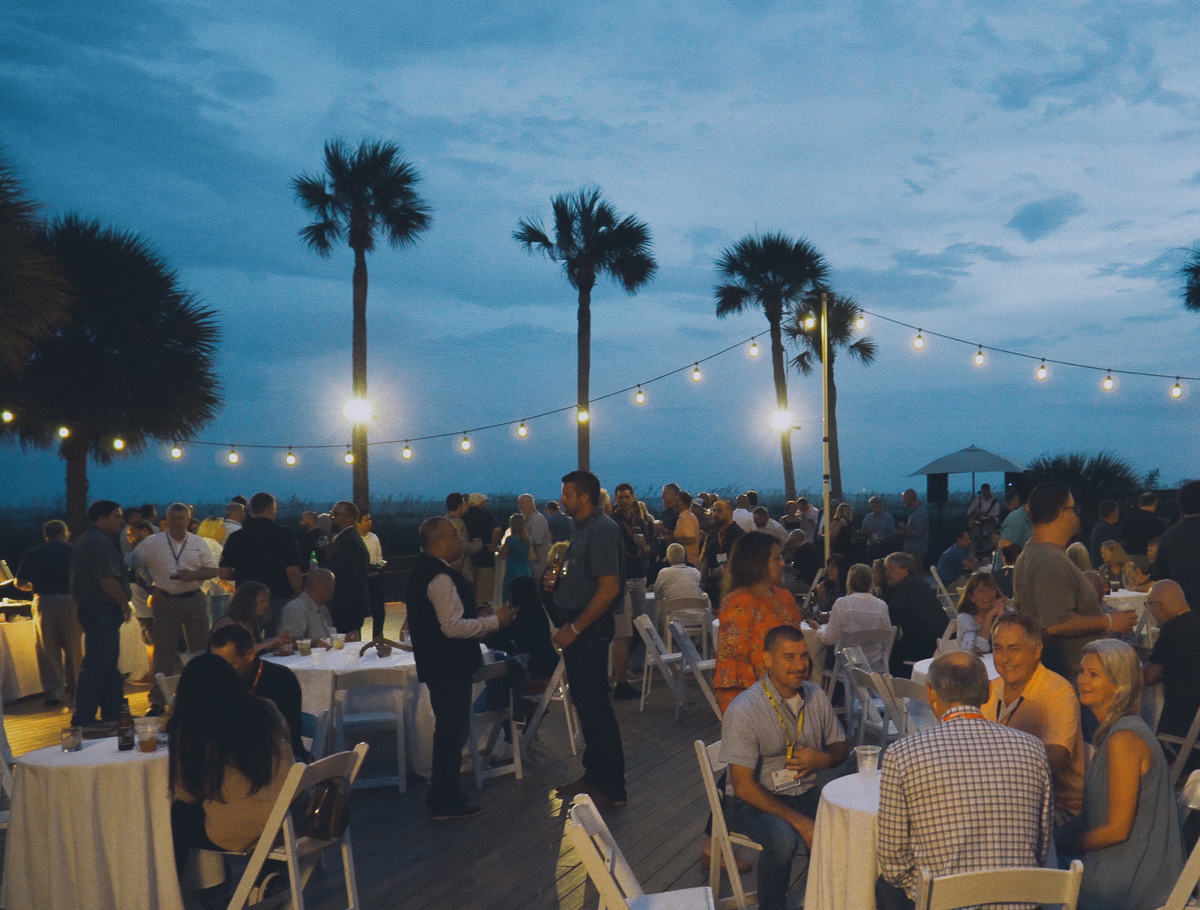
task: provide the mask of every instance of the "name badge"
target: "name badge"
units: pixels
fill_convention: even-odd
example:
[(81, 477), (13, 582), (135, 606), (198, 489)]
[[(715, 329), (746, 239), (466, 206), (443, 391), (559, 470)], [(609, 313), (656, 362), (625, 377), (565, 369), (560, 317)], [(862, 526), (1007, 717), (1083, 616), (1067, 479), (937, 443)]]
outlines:
[(717, 565), (724, 565), (728, 560), (727, 554), (719, 553), (716, 558)]
[(772, 778), (774, 788), (776, 792), (785, 792), (799, 786), (799, 777), (797, 772), (789, 769), (785, 769), (779, 771), (773, 772)]

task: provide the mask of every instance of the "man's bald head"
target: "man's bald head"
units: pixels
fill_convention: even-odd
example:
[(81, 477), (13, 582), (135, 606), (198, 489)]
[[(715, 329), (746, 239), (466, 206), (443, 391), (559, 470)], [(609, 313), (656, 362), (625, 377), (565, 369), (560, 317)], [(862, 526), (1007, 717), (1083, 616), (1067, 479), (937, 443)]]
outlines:
[(973, 706), (977, 708), (987, 701), (989, 694), (989, 681), (986, 669), (981, 660), (969, 651), (954, 650), (934, 659), (929, 669), (927, 687), (931, 696), (931, 704), (936, 700), (935, 711), (939, 713), (957, 705)]
[(305, 584), (305, 591), (313, 601), (319, 605), (327, 604), (333, 596), (335, 585), (335, 576), (330, 570), (323, 568), (316, 568), (309, 571)]
[(1154, 583), (1147, 596), (1146, 604), (1160, 627), (1171, 619), (1189, 610), (1190, 606), (1187, 601), (1182, 588), (1178, 583), (1172, 580), (1161, 580)]
[(419, 539), (422, 551), (429, 555), (449, 563), (455, 562), (462, 554), (462, 543), (454, 526), (449, 520), (443, 517), (433, 517), (424, 521), (419, 528)]

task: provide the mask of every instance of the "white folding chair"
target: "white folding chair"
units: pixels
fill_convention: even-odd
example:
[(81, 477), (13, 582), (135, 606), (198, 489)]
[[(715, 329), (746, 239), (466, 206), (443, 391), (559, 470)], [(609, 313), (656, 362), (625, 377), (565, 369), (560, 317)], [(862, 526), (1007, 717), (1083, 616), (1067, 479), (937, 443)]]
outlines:
[(332, 712), (328, 708), (319, 716), (303, 711), (301, 715), (302, 727), (302, 737), (307, 738), (311, 741), (309, 752), (314, 760), (319, 760), (327, 754), (329, 747), (329, 737)]
[(521, 750), (527, 753), (551, 704), (557, 702), (562, 704), (572, 755), (577, 754), (577, 739), (581, 735), (577, 714), (570, 698), (569, 687), (566, 681), (564, 660), (560, 657), (558, 664), (549, 682), (543, 691), (533, 715), (525, 725), (521, 740)]
[[(395, 671), (389, 668), (371, 668), (333, 675), (332, 724), (336, 748), (341, 752), (345, 746), (347, 732), (353, 731), (357, 734), (384, 731), (394, 731), (396, 736), (397, 772), (395, 776), (374, 777), (356, 780), (355, 786), (361, 788), (396, 785), (401, 793), (406, 792), (406, 768), (404, 690), (397, 682)], [(378, 706), (367, 710), (347, 711), (348, 695), (357, 691), (356, 699), (367, 697)]]
[[(729, 831), (723, 815), (723, 795), (718, 791), (715, 778), (727, 767), (719, 759), (721, 740), (707, 746), (700, 740), (695, 740), (694, 746), (712, 817), (712, 859), (710, 865), (710, 887), (716, 910), (746, 910), (750, 905), (758, 903), (756, 892), (744, 892), (733, 849), (734, 844), (761, 851), (763, 846), (744, 835)], [(723, 865), (729, 873), (732, 897), (721, 900), (719, 896), (721, 869)]]
[(1192, 752), (1197, 746), (1197, 741), (1200, 736), (1200, 709), (1198, 709), (1187, 734), (1183, 737), (1173, 735), (1160, 732), (1156, 734), (1160, 742), (1178, 748), (1170, 767), (1170, 779), (1173, 787), (1177, 786)]
[(672, 666), (681, 664), (682, 656), (680, 652), (669, 652), (649, 617), (642, 615), (634, 618), (634, 624), (642, 639), (647, 657), (643, 667), (641, 705), (641, 710), (644, 711), (645, 701), (651, 689), (652, 670), (657, 670), (673, 693), (677, 691), (677, 680)]
[[(843, 633), (835, 645), (835, 661), (833, 669), (824, 671), (826, 693), (832, 702), (838, 681), (843, 684), (845, 695), (845, 706), (836, 713), (845, 712), (849, 724), (855, 715), (855, 705), (852, 698), (853, 688), (848, 673), (847, 653), (863, 655), (864, 662), (860, 665), (862, 669), (883, 673), (888, 672), (890, 656), (897, 634), (897, 627), (893, 626), (885, 629), (870, 629)], [(869, 649), (876, 659), (866, 661), (866, 653)], [(856, 652), (849, 649), (858, 648)]]
[[(894, 705), (889, 705), (891, 694), (879, 673), (866, 671), (857, 667), (850, 667), (849, 673), (862, 708), (857, 730), (857, 744), (862, 745), (867, 732), (878, 737), (882, 747), (902, 737), (902, 729), (907, 716), (901, 701), (898, 710)], [(900, 713), (900, 718), (895, 717), (896, 711)]]
[(676, 690), (676, 718), (677, 722), (686, 701), (686, 688), (684, 682), (688, 673), (692, 674), (715, 714), (719, 722), (722, 718), (722, 713), (711, 687), (703, 673), (715, 671), (716, 659), (703, 660), (682, 623), (677, 619), (671, 621), (670, 626), (673, 639), (680, 649), (681, 657), (680, 673)]
[[(1168, 898), (1163, 910), (1183, 910), (1194, 895), (1197, 885), (1200, 881), (1200, 843), (1193, 850)], [(1180, 799), (1180, 822), (1182, 826), (1190, 812), (1200, 808), (1200, 769), (1191, 773), (1183, 789)]]
[(936, 584), (938, 595), (943, 601), (947, 614), (953, 617), (957, 612), (957, 604), (940, 577), (935, 567), (931, 565), (929, 570)]
[(365, 743), (360, 743), (351, 751), (337, 753), (307, 766), (300, 762), (292, 766), (230, 902), (227, 910), (236, 910), (258, 904), (259, 895), (255, 894), (255, 885), (265, 862), (269, 859), (286, 863), (289, 875), (291, 910), (304, 910), (303, 889), (324, 851), (335, 844), (341, 847), (349, 910), (360, 909), (349, 829), (336, 838), (320, 839), (298, 835), (290, 809), (298, 796), (323, 781), (342, 778), (349, 788), (353, 786), (368, 748)]
[(174, 698), (181, 674), (176, 674), (167, 676), (160, 672), (154, 675), (160, 691), (164, 694), (168, 707), (173, 707)]
[(938, 722), (930, 706), (927, 690), (923, 684), (901, 677), (895, 677), (885, 674), (882, 678), (896, 699), (904, 703), (907, 719), (907, 729), (904, 735), (910, 735), (921, 730), (936, 726)]
[(566, 828), (566, 832), (588, 875), (599, 892), (601, 910), (715, 910), (711, 888), (706, 886), (651, 895), (645, 893), (594, 804), (586, 794), (575, 796)]
[[(476, 789), (482, 790), (484, 780), (511, 773), (520, 781), (523, 776), (521, 750), (513, 723), (515, 691), (511, 691), (505, 709), (487, 712), (471, 711), (467, 747), (470, 752)], [(485, 683), (490, 679), (502, 679), (507, 677), (510, 665), (505, 660), (485, 665), (476, 671), (472, 678), (473, 684)], [(491, 762), (497, 743), (507, 723), (512, 739), (512, 758), (509, 762), (493, 766)], [(485, 732), (487, 736), (486, 745), (481, 749), (479, 743)]]
[(936, 646), (936, 654), (940, 654), (959, 649), (958, 628), (958, 621), (957, 617), (952, 617), (949, 621), (945, 629)]
[(818, 586), (825, 576), (825, 570), (823, 566), (817, 572), (801, 605), (801, 609), (802, 615), (808, 615), (813, 600), (815, 596), (815, 592)]
[(916, 904), (917, 910), (957, 910), (982, 904), (1005, 902), (1059, 905), (1064, 910), (1076, 910), (1084, 866), (1080, 860), (1074, 860), (1068, 870), (1029, 868), (987, 870), (936, 877), (922, 868)]
[(679, 620), (690, 634), (698, 635), (701, 649), (706, 656), (711, 652), (712, 645), (710, 641), (712, 613), (708, 597), (676, 598), (664, 601), (658, 606), (663, 639), (667, 639), (671, 620)]

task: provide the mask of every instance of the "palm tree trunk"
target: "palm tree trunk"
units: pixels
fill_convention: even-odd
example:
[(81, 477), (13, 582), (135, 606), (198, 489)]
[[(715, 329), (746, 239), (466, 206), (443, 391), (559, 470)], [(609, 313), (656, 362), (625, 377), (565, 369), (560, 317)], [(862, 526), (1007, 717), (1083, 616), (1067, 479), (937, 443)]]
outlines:
[(581, 276), (578, 298), (577, 369), (577, 404), (579, 409), (588, 410), (589, 420), (585, 422), (577, 421), (578, 470), (590, 471), (590, 338), (591, 330), (590, 291), (594, 283)]
[(62, 443), (61, 454), (66, 463), (66, 518), (72, 537), (77, 537), (86, 530), (89, 486), (87, 474), (88, 448), (88, 440), (82, 436), (73, 436)]
[(840, 501), (844, 501), (840, 463), (836, 410), (837, 392), (834, 377), (834, 361), (831, 355), (829, 366), (829, 415), (828, 420), (831, 496)]
[[(788, 408), (785, 365), (780, 319), (768, 317), (770, 329), (771, 348), (777, 404), (778, 409), (786, 412)], [(780, 439), (786, 500), (796, 500), (796, 488), (791, 443), (791, 430), (789, 426), (781, 431)]]
[[(366, 312), (368, 285), (368, 276), (364, 249), (355, 248), (355, 262), (353, 276), (352, 376), (352, 390), (354, 398), (367, 399), (367, 335)], [(361, 512), (369, 511), (368, 438), (366, 421), (353, 424), (352, 433), (353, 472), (352, 489), (353, 500)]]

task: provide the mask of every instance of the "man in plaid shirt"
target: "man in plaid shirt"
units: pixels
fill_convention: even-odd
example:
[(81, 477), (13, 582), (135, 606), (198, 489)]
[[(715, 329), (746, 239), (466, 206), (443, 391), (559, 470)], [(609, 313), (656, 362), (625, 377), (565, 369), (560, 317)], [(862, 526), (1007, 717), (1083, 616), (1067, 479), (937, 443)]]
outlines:
[[(1043, 866), (1051, 845), (1053, 801), (1051, 775), (1042, 743), (1030, 734), (986, 720), (979, 708), (988, 698), (989, 683), (983, 663), (969, 652), (953, 651), (934, 660), (926, 683), (931, 705), (941, 724), (893, 744), (885, 754), (881, 773), (876, 896), (879, 910), (913, 909), (920, 868), (939, 876), (988, 869)], [(1023, 904), (988, 904), (989, 908), (1018, 910)]]

